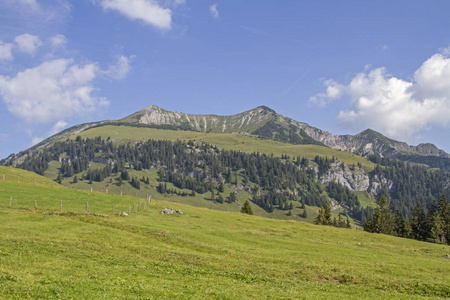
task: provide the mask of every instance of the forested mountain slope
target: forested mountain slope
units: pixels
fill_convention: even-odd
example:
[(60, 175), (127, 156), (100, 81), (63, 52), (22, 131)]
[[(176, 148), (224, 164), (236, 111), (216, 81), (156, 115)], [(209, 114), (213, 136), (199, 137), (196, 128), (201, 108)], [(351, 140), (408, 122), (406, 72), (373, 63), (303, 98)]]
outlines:
[[(267, 107), (263, 106), (231, 116), (205, 115), (199, 115), (168, 111), (152, 105), (120, 120), (96, 122), (78, 125), (68, 129), (45, 140), (31, 149), (43, 147), (53, 142), (98, 126), (119, 125), (165, 129), (194, 131), (208, 133), (245, 133), (292, 144), (323, 145), (335, 149), (347, 151), (365, 157), (373, 156), (394, 158), (404, 161), (424, 164), (430, 167), (450, 171), (450, 155), (431, 144), (421, 144), (417, 146), (411, 146), (403, 142), (396, 141), (370, 129), (355, 135), (334, 135), (330, 133), (284, 116)], [(6, 160), (18, 160), (17, 155), (13, 155)]]

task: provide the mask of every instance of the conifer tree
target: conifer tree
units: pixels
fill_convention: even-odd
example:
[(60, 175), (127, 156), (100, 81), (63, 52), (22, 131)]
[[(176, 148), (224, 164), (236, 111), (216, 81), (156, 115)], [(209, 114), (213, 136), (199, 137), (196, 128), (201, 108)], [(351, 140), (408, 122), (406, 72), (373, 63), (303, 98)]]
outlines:
[(326, 202), (324, 202), (324, 203), (320, 209), (318, 214), (314, 221), (315, 224), (320, 225), (332, 225), (333, 223), (332, 219), (331, 218), (331, 210)]
[(253, 215), (253, 213), (250, 202), (247, 199), (241, 208), (241, 213), (250, 214), (248, 215)]
[(418, 240), (424, 240), (427, 238), (426, 221), (426, 216), (423, 209), (421, 202), (417, 198), (416, 205), (414, 208), (412, 216), (410, 220), (413, 238), (417, 239)]
[(397, 236), (402, 237), (406, 237), (405, 221), (399, 209), (397, 208), (395, 212), (395, 216), (394, 220), (395, 224), (395, 232)]
[(377, 201), (377, 207), (372, 215), (370, 215), (368, 220), (364, 224), (364, 230), (369, 232), (378, 233), (389, 234), (393, 234), (395, 229), (394, 218), (390, 208), (390, 201), (382, 194)]

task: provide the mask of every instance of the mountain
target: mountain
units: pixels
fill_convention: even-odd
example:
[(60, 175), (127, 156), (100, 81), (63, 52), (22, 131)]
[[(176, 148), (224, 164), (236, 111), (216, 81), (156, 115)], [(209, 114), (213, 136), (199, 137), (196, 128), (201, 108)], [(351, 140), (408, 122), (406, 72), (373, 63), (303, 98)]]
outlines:
[(284, 116), (265, 106), (261, 106), (251, 110), (231, 116), (199, 115), (167, 111), (154, 105), (152, 105), (120, 120), (120, 122), (151, 125), (169, 125), (182, 127), (197, 131), (208, 133), (248, 133), (294, 144), (311, 144), (324, 145), (336, 149), (350, 152), (365, 157), (374, 156), (396, 158), (400, 160), (426, 164), (433, 167), (450, 170), (450, 155), (430, 143), (411, 146), (406, 143), (391, 139), (374, 130), (368, 129), (356, 135), (334, 135), (330, 133)]
[[(155, 105), (151, 105), (120, 120), (95, 122), (75, 126), (51, 137), (38, 144), (31, 149), (41, 148), (63, 138), (80, 133), (94, 127), (110, 125), (122, 125), (180, 130), (188, 130), (206, 133), (245, 133), (293, 144), (309, 144), (326, 146), (335, 149), (350, 152), (364, 157), (368, 157), (377, 162), (382, 158), (393, 158), (405, 161), (424, 164), (430, 167), (450, 171), (450, 155), (444, 151), (429, 143), (412, 146), (404, 142), (397, 141), (389, 138), (376, 131), (369, 129), (355, 135), (334, 135), (328, 132), (311, 126), (305, 123), (297, 121), (279, 114), (272, 109), (265, 106), (260, 106), (251, 110), (234, 115), (228, 116), (188, 114), (184, 113), (168, 111)], [(16, 154), (6, 160), (18, 159)]]
[[(448, 166), (448, 155), (430, 144), (413, 147), (386, 137), (370, 129), (356, 135), (335, 135), (278, 114), (270, 108), (263, 106), (232, 116), (198, 115), (167, 111), (155, 106), (151, 106), (120, 120), (99, 122), (77, 125), (51, 137), (34, 147), (3, 160), (0, 164), (25, 169), (45, 176), (67, 187), (121, 194), (162, 197), (172, 201), (187, 202), (213, 208), (236, 209), (236, 197), (241, 200), (249, 199), (258, 206), (259, 214), (272, 217), (306, 219), (308, 215), (302, 206), (315, 207), (329, 201), (333, 209), (348, 213), (362, 224), (369, 214), (375, 198), (383, 194), (390, 196), (392, 207), (399, 208), (402, 215), (411, 215), (416, 199), (420, 199), (425, 207), (429, 207), (434, 199), (449, 191), (450, 173), (442, 170), (431, 170), (426, 166), (418, 164), (408, 164), (395, 160), (380, 157), (399, 157), (404, 160), (426, 163), (430, 166)], [(369, 156), (370, 160), (354, 153)]]

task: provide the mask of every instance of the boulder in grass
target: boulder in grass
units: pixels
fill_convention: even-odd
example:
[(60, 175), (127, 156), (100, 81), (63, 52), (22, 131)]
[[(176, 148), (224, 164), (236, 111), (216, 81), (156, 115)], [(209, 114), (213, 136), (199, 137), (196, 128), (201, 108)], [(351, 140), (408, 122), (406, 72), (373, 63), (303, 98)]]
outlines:
[(450, 254), (447, 254), (445, 258), (446, 259), (450, 259)]
[(171, 208), (163, 208), (165, 209), (161, 210), (160, 214), (172, 214), (176, 213), (178, 214), (182, 214), (184, 213), (180, 210), (176, 210)]
[(172, 214), (176, 211), (171, 208), (165, 208), (159, 213), (162, 214)]

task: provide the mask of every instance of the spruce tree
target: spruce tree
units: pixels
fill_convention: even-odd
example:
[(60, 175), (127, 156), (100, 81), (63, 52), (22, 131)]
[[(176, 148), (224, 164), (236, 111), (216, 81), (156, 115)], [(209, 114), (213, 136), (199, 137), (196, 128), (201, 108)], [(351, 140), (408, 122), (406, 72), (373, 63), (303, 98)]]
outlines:
[(402, 237), (406, 237), (405, 222), (405, 221), (399, 209), (397, 208), (395, 212), (395, 232), (397, 236)]
[(241, 208), (241, 213), (250, 214), (248, 215), (253, 215), (253, 213), (250, 202), (247, 199)]
[(333, 225), (333, 222), (331, 218), (331, 210), (326, 202), (324, 202), (324, 203), (320, 209), (319, 208), (319, 212), (314, 221), (315, 224), (320, 225)]
[(421, 202), (417, 198), (416, 205), (414, 208), (412, 216), (410, 220), (413, 238), (417, 239), (418, 240), (425, 240), (427, 237), (428, 233), (426, 230), (426, 216), (423, 209)]
[(394, 217), (391, 211), (390, 201), (382, 194), (377, 201), (377, 207), (372, 215), (370, 215), (368, 219), (363, 226), (365, 231), (376, 233), (393, 234), (395, 229)]

